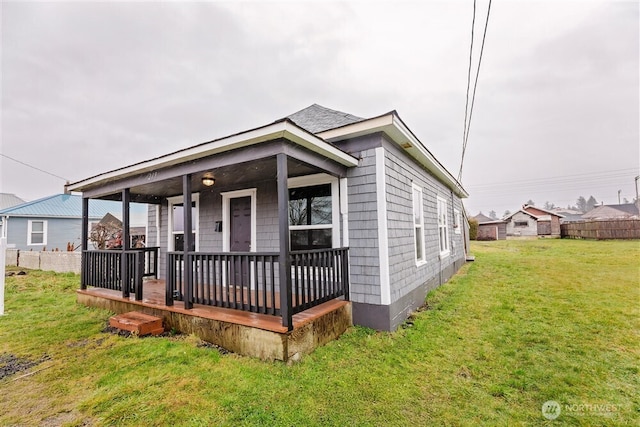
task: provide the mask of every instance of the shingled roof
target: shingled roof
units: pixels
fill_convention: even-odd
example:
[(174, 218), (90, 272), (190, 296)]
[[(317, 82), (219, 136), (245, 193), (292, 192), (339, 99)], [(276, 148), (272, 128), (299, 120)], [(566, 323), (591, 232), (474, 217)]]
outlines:
[(364, 118), (359, 117), (343, 112), (324, 107), (317, 104), (314, 104), (306, 108), (290, 115), (287, 118), (291, 120), (297, 125), (314, 134), (328, 130), (355, 123), (365, 120)]

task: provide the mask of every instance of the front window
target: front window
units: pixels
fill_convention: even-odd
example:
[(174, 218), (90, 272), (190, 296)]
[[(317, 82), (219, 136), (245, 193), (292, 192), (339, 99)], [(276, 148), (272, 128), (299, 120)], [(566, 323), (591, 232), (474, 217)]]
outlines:
[(333, 239), (333, 210), (331, 192), (331, 184), (289, 189), (289, 209), (290, 241), (291, 251), (327, 248), (331, 248)]
[(461, 214), (459, 210), (455, 209), (454, 210), (454, 233), (457, 234), (461, 234), (461, 226), (462, 228), (461, 221)]
[(28, 223), (28, 245), (46, 245), (47, 241), (47, 221), (30, 220)]
[[(169, 199), (169, 212), (170, 216), (169, 223), (169, 251), (184, 251), (184, 235), (185, 231), (184, 226), (184, 205), (182, 197)], [(198, 195), (194, 194), (192, 197), (192, 238), (191, 251), (196, 251), (198, 246), (197, 242), (198, 228)]]
[(514, 224), (515, 227), (528, 227), (528, 221), (515, 221)]
[(447, 207), (447, 203), (445, 199), (438, 197), (437, 200), (438, 229), (439, 241), (440, 255), (445, 256), (449, 254), (449, 232), (448, 228)]

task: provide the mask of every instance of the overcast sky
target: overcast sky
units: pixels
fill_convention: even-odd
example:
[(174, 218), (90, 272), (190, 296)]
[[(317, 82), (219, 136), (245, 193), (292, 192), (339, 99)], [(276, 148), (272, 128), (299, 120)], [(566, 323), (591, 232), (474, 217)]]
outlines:
[[(462, 145), (473, 1), (421, 1), (274, 2), (52, 3), (2, 2), (2, 56), (1, 191), (30, 200), (62, 192), (65, 181), (3, 157), (8, 156), (73, 182), (212, 139), (267, 124), (315, 103), (366, 118), (396, 110), (412, 131), (454, 176), (458, 175)], [(616, 204), (619, 190), (630, 201), (635, 195), (634, 177), (639, 173), (639, 7), (637, 1), (493, 1), (462, 179), (471, 196), (465, 203), (469, 213), (514, 210), (531, 198), (540, 207), (547, 201), (566, 207), (581, 195)], [(477, 1), (475, 53), (479, 52), (488, 2)]]

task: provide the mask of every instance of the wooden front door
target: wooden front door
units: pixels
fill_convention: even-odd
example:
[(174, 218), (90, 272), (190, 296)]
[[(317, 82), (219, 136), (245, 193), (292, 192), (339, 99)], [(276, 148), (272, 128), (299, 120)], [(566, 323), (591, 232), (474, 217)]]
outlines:
[[(230, 210), (229, 247), (231, 252), (249, 252), (251, 249), (252, 220), (251, 215), (251, 196), (231, 198), (229, 204)], [(232, 285), (240, 285), (247, 286), (249, 283), (249, 263), (241, 257), (234, 257), (230, 270), (231, 282)]]
[(231, 252), (249, 252), (251, 243), (251, 199), (250, 195), (245, 197), (233, 198), (230, 201), (230, 243), (229, 247)]

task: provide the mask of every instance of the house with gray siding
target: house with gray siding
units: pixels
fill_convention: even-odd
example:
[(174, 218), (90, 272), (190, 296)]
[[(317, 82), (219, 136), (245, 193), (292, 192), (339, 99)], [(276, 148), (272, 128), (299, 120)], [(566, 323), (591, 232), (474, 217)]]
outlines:
[[(0, 218), (2, 235), (7, 238), (7, 247), (24, 251), (50, 251), (55, 250), (66, 251), (69, 244), (75, 249), (81, 249), (82, 211), (82, 197), (78, 195), (66, 194), (58, 194), (36, 200), (19, 204), (0, 210)], [(122, 209), (119, 202), (95, 199), (91, 201), (87, 215), (87, 219), (90, 223), (99, 222), (109, 211), (120, 217)], [(146, 220), (146, 205), (132, 205), (133, 224), (144, 229)]]
[[(395, 330), (423, 302), (428, 291), (447, 281), (465, 263), (469, 229), (461, 200), (469, 194), (407, 126), (395, 111), (367, 119), (314, 104), (276, 122), (82, 180), (69, 186), (70, 190), (82, 192), (85, 203), (96, 200), (119, 200), (125, 212), (131, 201), (149, 205), (147, 245), (158, 249), (158, 278), (166, 282), (166, 308), (177, 304), (187, 310), (204, 305), (279, 316), (285, 329), (294, 330), (297, 315), (337, 298), (349, 304), (353, 323), (381, 330)], [(87, 251), (82, 288), (100, 287), (102, 279), (92, 274), (101, 258)]]

